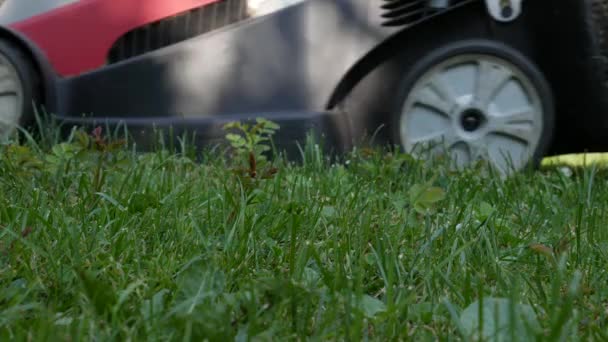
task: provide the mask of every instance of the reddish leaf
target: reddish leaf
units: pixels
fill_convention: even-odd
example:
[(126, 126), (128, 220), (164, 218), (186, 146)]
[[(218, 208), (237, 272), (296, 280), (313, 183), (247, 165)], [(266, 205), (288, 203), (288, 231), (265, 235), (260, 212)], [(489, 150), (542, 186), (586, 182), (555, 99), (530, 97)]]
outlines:
[(257, 164), (254, 153), (250, 151), (249, 156), (249, 174), (251, 178), (255, 178), (257, 175)]
[(530, 245), (529, 244), (529, 248), (535, 252), (539, 254), (540, 254), (544, 255), (548, 257), (552, 257), (553, 255), (553, 249), (545, 245), (537, 243), (535, 243)]

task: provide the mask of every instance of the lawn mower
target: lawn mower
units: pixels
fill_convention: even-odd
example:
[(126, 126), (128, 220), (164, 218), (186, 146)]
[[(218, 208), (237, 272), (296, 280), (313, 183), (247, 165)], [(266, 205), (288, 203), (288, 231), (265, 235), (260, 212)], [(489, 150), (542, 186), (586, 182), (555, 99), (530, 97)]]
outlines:
[(503, 172), (522, 170), (551, 154), (606, 150), (608, 126), (608, 0), (262, 0), (5, 0), (0, 6), (0, 138), (7, 140), (17, 127), (31, 123), (37, 108), (53, 114), (64, 126), (125, 125), (135, 141), (144, 146), (159, 128), (171, 129), (176, 135), (195, 130), (197, 146), (217, 143), (224, 138), (223, 125), (228, 122), (264, 117), (282, 126), (275, 139), (278, 146), (292, 146), (312, 131), (320, 133), (336, 151), (346, 151), (370, 136), (375, 142), (394, 145), (422, 159), (446, 153), (461, 167), (482, 159)]

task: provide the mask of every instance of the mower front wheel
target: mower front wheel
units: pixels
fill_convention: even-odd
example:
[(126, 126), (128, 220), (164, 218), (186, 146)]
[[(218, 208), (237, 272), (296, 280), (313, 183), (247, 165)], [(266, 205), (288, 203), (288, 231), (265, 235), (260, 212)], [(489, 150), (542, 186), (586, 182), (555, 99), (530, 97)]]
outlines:
[(447, 44), (423, 54), (402, 79), (392, 117), (392, 139), (407, 152), (422, 158), (431, 158), (439, 154), (447, 154), (457, 168), (465, 167), (479, 160), (484, 160), (502, 174), (508, 174), (538, 163), (547, 151), (552, 135), (554, 123), (553, 97), (549, 84), (536, 66), (523, 54), (504, 44), (488, 40), (467, 40)]

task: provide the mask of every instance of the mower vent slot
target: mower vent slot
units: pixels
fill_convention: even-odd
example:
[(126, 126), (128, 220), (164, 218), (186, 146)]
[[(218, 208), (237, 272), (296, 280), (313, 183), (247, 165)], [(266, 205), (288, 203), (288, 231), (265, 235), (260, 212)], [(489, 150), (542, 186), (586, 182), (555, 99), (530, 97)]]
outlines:
[[(419, 23), (429, 18), (456, 8), (461, 6), (479, 0), (446, 0), (442, 1), (424, 0), (381, 0), (382, 3), (381, 8), (383, 12), (382, 16), (383, 20), (382, 25), (390, 27), (399, 26), (409, 27)], [(433, 6), (433, 3), (438, 4), (446, 4)]]
[(247, 0), (220, 0), (210, 4), (137, 28), (125, 34), (115, 42), (110, 51), (107, 63), (112, 64), (150, 52), (215, 30), (241, 21), (248, 18), (247, 9)]

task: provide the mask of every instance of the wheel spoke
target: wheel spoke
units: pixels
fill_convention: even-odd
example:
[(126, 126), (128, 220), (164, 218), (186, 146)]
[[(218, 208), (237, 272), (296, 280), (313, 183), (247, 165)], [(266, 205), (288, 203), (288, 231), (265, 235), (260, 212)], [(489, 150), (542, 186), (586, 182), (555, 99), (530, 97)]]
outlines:
[(514, 111), (501, 115), (495, 115), (491, 116), (491, 120), (495, 122), (499, 126), (505, 125), (520, 124), (534, 124), (534, 119), (535, 114), (534, 109), (528, 107), (520, 110)]
[(6, 65), (0, 65), (0, 79), (8, 78), (12, 78), (11, 71)]
[(468, 151), (469, 149), (470, 157), (471, 161), (475, 161), (481, 158), (485, 158), (486, 156), (486, 150), (485, 146), (478, 141), (467, 142)]
[(16, 88), (17, 86), (12, 78), (5, 78), (4, 80), (0, 80), (0, 96), (5, 95), (11, 94), (15, 94), (17, 93)]
[(419, 92), (416, 98), (416, 102), (424, 106), (434, 109), (439, 113), (445, 116), (450, 117), (451, 111), (453, 110), (455, 103), (452, 101), (444, 99), (438, 96), (434, 96), (432, 91), (426, 88)]
[(429, 83), (430, 87), (445, 101), (451, 103), (449, 104), (454, 105), (456, 101), (456, 97), (450, 87), (446, 84), (444, 80), (436, 76)]
[(448, 153), (450, 161), (456, 168), (461, 168), (466, 167), (470, 164), (472, 159), (472, 155), (470, 147), (468, 143), (463, 141), (459, 141), (449, 146)]
[(533, 135), (532, 128), (521, 125), (494, 125), (490, 130), (490, 132), (508, 137), (525, 143), (529, 145), (533, 139)]
[(14, 125), (10, 122), (6, 120), (1, 120), (0, 118), (0, 140), (4, 138), (3, 135), (7, 132), (13, 129)]
[(418, 144), (433, 143), (437, 144), (441, 144), (449, 148), (455, 144), (459, 141), (458, 137), (454, 135), (452, 131), (448, 130), (449, 131), (439, 131), (419, 137), (411, 139), (410, 140), (411, 145), (413, 146)]
[(478, 63), (477, 80), (475, 93), (476, 99), (483, 107), (486, 107), (497, 95), (512, 77), (512, 74), (499, 67), (496, 67), (493, 63), (486, 61), (479, 61)]
[(509, 172), (522, 166), (532, 157), (532, 154), (528, 151), (522, 154), (513, 154), (510, 152), (501, 150), (499, 155), (490, 157), (494, 165), (499, 168), (506, 172)]
[(501, 163), (493, 156), (488, 156), (487, 160), (490, 166), (494, 168), (496, 170), (501, 174), (503, 174), (507, 173), (508, 170), (505, 170), (505, 165)]

